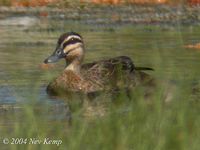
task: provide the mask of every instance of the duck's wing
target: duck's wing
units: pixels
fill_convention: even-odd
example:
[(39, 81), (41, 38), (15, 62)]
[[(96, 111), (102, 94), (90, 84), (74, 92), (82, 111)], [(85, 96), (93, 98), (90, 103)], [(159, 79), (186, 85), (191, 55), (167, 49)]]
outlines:
[(151, 70), (151, 71), (155, 70), (153, 68), (145, 67), (135, 67), (133, 61), (127, 56), (118, 56), (120, 57), (115, 57), (110, 59), (97, 61), (92, 63), (88, 63), (81, 66), (82, 70), (94, 70), (98, 71), (97, 70), (101, 72), (101, 71), (106, 69), (107, 72), (113, 72), (113, 70), (117, 68), (123, 71), (125, 70), (131, 72), (135, 71), (133, 70), (140, 71)]
[(132, 61), (129, 57), (125, 56), (122, 56), (113, 58), (110, 59), (97, 61), (92, 63), (88, 63), (81, 66), (81, 72), (82, 76), (84, 79), (90, 86), (88, 86), (90, 90), (87, 91), (99, 91), (104, 90), (113, 91), (121, 89), (128, 89), (135, 86), (140, 85), (151, 88), (154, 83), (154, 79), (148, 74), (142, 71), (149, 70), (153, 70), (152, 68), (144, 67), (135, 67)]
[(101, 69), (105, 70), (105, 69), (109, 72), (113, 72), (113, 69), (117, 69), (115, 68), (120, 67), (121, 70), (127, 70), (131, 72), (132, 70), (133, 72), (134, 66), (134, 65), (132, 61), (129, 57), (125, 56), (121, 56), (113, 58), (110, 59), (97, 61), (92, 63), (89, 63), (82, 65), (82, 69), (85, 70), (91, 70), (89, 69), (101, 71), (103, 70)]
[(109, 86), (111, 85), (107, 83), (116, 84), (117, 84), (122, 81), (122, 78), (127, 79), (134, 70), (135, 67), (132, 61), (129, 57), (125, 56), (121, 56), (113, 58), (110, 59), (97, 61), (92, 63), (89, 63), (82, 65), (81, 69), (83, 77), (88, 81), (93, 82), (93, 84), (97, 84), (105, 88), (105, 86)]

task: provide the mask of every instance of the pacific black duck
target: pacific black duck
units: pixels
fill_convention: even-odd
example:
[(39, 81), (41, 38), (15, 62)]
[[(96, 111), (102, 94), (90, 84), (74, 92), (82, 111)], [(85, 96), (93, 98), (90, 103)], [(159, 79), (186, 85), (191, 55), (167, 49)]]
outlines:
[(66, 67), (63, 72), (48, 85), (47, 90), (48, 94), (57, 96), (55, 95), (65, 94), (69, 92), (76, 92), (91, 93), (99, 91), (109, 91), (117, 89), (134, 87), (138, 85), (153, 84), (153, 80), (151, 76), (142, 71), (149, 70), (153, 70), (152, 68), (144, 67), (135, 67), (131, 59), (126, 56), (122, 56), (116, 57), (109, 59), (96, 61), (91, 63), (82, 64), (84, 57), (85, 51), (83, 39), (78, 33), (73, 32), (69, 32), (61, 35), (58, 40), (56, 49), (51, 56), (45, 59), (44, 63), (52, 63), (56, 62), (60, 59), (64, 58), (66, 61)]

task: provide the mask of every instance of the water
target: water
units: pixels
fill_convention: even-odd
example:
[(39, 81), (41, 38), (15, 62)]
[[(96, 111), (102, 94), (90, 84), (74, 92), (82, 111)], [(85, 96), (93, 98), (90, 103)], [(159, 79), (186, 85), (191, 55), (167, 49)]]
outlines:
[[(190, 86), (198, 84), (199, 80), (199, 76), (194, 76), (189, 73), (194, 72), (191, 74), (199, 75), (200, 72), (198, 68), (200, 67), (200, 50), (188, 49), (184, 48), (185, 45), (199, 42), (199, 37), (200, 31), (198, 26), (183, 26), (177, 25), (173, 26), (145, 25), (125, 25), (105, 26), (83, 24), (79, 24), (78, 22), (58, 20), (53, 20), (46, 18), (38, 18), (31, 16), (18, 16), (0, 20), (0, 94), (0, 105), (10, 105), (14, 106), (20, 104), (27, 103), (31, 101), (38, 102), (38, 106), (44, 103), (54, 107), (56, 106), (62, 107), (61, 112), (54, 113), (60, 116), (66, 113), (65, 107), (65, 102), (62, 100), (54, 100), (47, 95), (45, 89), (49, 82), (61, 72), (65, 64), (63, 60), (56, 64), (55, 68), (48, 70), (43, 70), (39, 67), (43, 60), (51, 54), (56, 46), (57, 38), (64, 32), (75, 31), (81, 34), (84, 38), (87, 50), (86, 53), (85, 62), (95, 61), (101, 59), (122, 55), (126, 55), (132, 58), (136, 66), (143, 66), (155, 68), (155, 72), (150, 73), (157, 79), (164, 81), (168, 80), (173, 82), (177, 85), (186, 83)], [(55, 117), (51, 114), (50, 119)]]

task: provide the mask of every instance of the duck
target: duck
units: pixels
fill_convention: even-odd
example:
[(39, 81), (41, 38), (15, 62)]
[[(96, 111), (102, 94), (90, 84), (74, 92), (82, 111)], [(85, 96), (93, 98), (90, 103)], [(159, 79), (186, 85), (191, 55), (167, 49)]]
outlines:
[(65, 59), (66, 65), (64, 69), (61, 74), (48, 84), (47, 89), (47, 93), (52, 96), (66, 95), (72, 92), (79, 92), (87, 94), (102, 91), (107, 91), (109, 92), (118, 89), (127, 88), (131, 88), (140, 85), (153, 84), (153, 78), (148, 74), (143, 71), (152, 71), (155, 69), (148, 67), (136, 67), (133, 62), (131, 58), (127, 56), (119, 56), (112, 58), (94, 61), (95, 62), (87, 63), (83, 64), (85, 53), (85, 47), (84, 43), (83, 38), (79, 33), (73, 32), (68, 32), (62, 34), (58, 39), (55, 51), (49, 57), (44, 60), (44, 64), (56, 63), (61, 59)]

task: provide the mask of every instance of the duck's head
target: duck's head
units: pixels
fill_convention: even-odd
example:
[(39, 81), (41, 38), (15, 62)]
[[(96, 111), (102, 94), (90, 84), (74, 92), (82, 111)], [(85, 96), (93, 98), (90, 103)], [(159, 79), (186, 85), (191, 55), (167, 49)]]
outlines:
[(64, 58), (65, 58), (67, 63), (69, 63), (73, 61), (73, 60), (77, 60), (82, 61), (84, 54), (84, 45), (82, 37), (77, 33), (73, 32), (69, 32), (61, 35), (58, 40), (56, 48), (52, 55), (48, 57), (48, 58), (44, 60), (44, 63), (53, 63), (58, 61), (59, 59)]

